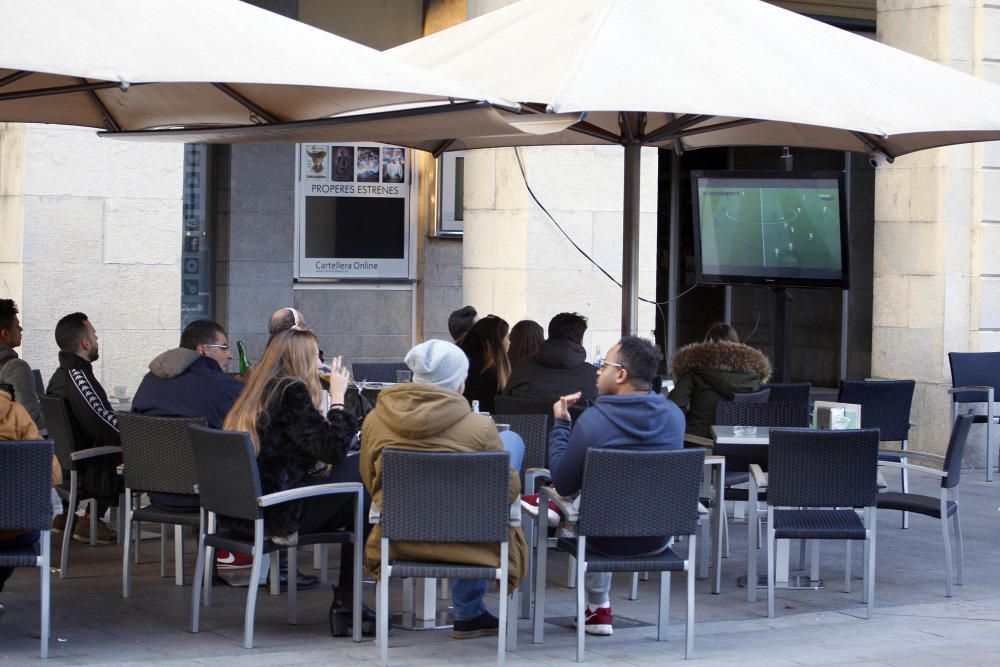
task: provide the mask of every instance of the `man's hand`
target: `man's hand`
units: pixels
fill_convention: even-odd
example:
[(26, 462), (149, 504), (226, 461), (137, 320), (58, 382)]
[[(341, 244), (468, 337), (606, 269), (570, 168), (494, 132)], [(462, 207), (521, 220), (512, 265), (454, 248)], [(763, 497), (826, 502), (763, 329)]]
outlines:
[(569, 412), (569, 408), (577, 403), (582, 396), (582, 392), (577, 392), (569, 395), (561, 396), (553, 405), (553, 415), (556, 420), (561, 420), (570, 421), (571, 419)]

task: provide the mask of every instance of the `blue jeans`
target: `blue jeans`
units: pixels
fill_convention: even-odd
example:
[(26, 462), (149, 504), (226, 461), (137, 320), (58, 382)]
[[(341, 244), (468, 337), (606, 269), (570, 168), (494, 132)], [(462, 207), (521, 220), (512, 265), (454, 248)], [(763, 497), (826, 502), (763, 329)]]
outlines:
[[(486, 611), (483, 599), (487, 585), (486, 580), (476, 579), (459, 579), (454, 582), (452, 591), (453, 615), (456, 620), (472, 620)], [(499, 434), (505, 450), (510, 453), (510, 463), (513, 468), (520, 470), (524, 455), (524, 443), (522, 438), (517, 434), (511, 431), (504, 431)]]

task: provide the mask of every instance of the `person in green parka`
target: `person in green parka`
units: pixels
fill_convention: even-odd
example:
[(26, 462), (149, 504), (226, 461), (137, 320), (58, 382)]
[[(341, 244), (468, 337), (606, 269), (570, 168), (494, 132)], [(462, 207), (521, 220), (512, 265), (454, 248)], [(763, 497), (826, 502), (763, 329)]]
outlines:
[(668, 397), (685, 412), (687, 422), (686, 433), (704, 438), (711, 438), (710, 428), (714, 421), (717, 401), (731, 400), (734, 394), (758, 391), (761, 384), (767, 382), (771, 375), (771, 363), (760, 350), (741, 343), (735, 328), (723, 323), (715, 323), (708, 330), (702, 342), (688, 345), (680, 349), (673, 358), (672, 373), (675, 385)]

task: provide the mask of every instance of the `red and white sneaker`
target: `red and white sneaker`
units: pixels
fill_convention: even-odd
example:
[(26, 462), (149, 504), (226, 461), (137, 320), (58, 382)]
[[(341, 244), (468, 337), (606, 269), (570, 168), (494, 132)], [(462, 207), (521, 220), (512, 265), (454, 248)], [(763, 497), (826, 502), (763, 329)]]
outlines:
[[(521, 506), (524, 511), (533, 517), (537, 517), (538, 513), (539, 494), (533, 494), (531, 495), (525, 495), (521, 497)], [(550, 500), (547, 517), (548, 527), (553, 528), (560, 524), (562, 517), (557, 504)]]
[(253, 561), (252, 556), (223, 550), (216, 550), (216, 567), (220, 570), (226, 570), (247, 569), (252, 567)]
[(585, 627), (584, 629), (587, 634), (599, 636), (611, 636), (613, 633), (613, 613), (609, 602), (597, 608), (593, 608), (588, 605), (585, 612)]

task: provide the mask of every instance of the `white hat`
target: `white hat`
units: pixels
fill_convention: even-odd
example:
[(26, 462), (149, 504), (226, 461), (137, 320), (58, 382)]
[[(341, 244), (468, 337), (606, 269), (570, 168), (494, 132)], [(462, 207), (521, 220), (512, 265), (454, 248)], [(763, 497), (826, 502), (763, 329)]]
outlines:
[(405, 357), (405, 363), (413, 371), (413, 381), (419, 383), (432, 384), (456, 391), (466, 378), (468, 374), (469, 362), (464, 352), (457, 346), (449, 342), (437, 339), (431, 339), (412, 348)]

